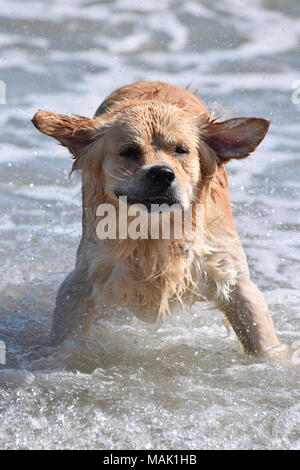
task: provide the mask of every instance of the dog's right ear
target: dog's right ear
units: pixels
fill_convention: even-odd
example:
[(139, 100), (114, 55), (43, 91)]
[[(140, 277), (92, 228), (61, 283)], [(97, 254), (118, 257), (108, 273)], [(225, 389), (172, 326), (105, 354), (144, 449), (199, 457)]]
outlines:
[(95, 139), (100, 132), (99, 120), (89, 118), (77, 115), (72, 117), (65, 115), (39, 110), (33, 117), (32, 121), (35, 127), (41, 132), (55, 138), (64, 146), (68, 147), (69, 151), (76, 157), (80, 156), (84, 148), (95, 140)]

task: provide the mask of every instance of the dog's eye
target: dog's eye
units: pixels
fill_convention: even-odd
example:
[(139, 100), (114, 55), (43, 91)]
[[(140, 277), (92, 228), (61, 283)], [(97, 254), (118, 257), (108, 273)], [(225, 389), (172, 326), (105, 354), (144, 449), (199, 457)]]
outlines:
[(188, 149), (182, 145), (176, 145), (175, 150), (174, 148), (174, 153), (178, 155), (181, 155), (189, 153)]
[(127, 159), (134, 160), (138, 160), (141, 156), (141, 150), (139, 147), (135, 146), (129, 146), (120, 151), (120, 156), (124, 157)]

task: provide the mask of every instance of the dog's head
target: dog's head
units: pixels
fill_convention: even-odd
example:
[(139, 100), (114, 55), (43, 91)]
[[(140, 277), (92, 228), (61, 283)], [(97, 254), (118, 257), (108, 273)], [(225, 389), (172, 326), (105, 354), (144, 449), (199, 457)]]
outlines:
[(236, 118), (221, 122), (214, 120), (210, 114), (198, 115), (175, 105), (157, 101), (135, 101), (125, 100), (110, 109), (103, 115), (93, 119), (78, 116), (72, 117), (38, 110), (33, 119), (33, 123), (40, 131), (57, 139), (70, 150), (75, 159), (73, 168), (82, 170), (86, 180), (91, 182), (96, 190), (110, 200), (116, 202), (120, 196), (126, 196), (129, 204), (144, 204), (149, 210), (152, 204), (179, 204), (185, 211), (199, 196), (199, 189), (214, 176), (217, 166), (233, 158), (238, 159), (248, 156), (256, 147), (264, 137), (269, 127), (269, 121), (265, 119), (251, 118)]

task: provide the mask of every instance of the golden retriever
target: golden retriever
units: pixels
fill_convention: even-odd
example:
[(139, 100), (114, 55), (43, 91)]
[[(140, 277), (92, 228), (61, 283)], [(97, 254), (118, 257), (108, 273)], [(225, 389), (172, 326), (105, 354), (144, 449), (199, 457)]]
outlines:
[[(58, 291), (51, 335), (51, 345), (58, 345), (71, 335), (76, 336), (87, 333), (100, 304), (124, 306), (132, 310), (142, 321), (153, 322), (164, 317), (178, 305), (189, 305), (195, 301), (208, 300), (225, 314), (247, 353), (271, 357), (283, 348), (276, 335), (271, 317), (262, 294), (250, 279), (247, 262), (233, 219), (225, 166), (229, 160), (246, 158), (263, 139), (269, 129), (269, 120), (260, 118), (234, 118), (221, 122), (212, 116), (198, 97), (186, 90), (166, 83), (142, 81), (117, 89), (101, 104), (93, 118), (78, 116), (71, 117), (46, 111), (38, 111), (33, 118), (33, 124), (43, 133), (55, 138), (70, 151), (74, 158), (73, 170), (80, 170), (82, 175), (83, 215), (83, 229), (75, 268), (67, 277)], [(97, 235), (98, 207), (110, 204), (119, 214), (121, 197), (126, 198), (128, 209), (142, 203), (146, 208), (144, 221), (158, 212), (152, 209), (152, 204), (176, 205), (182, 213), (190, 211), (192, 219), (192, 229), (177, 238), (170, 234), (169, 238), (118, 236), (101, 240)], [(174, 213), (170, 220), (174, 226)]]

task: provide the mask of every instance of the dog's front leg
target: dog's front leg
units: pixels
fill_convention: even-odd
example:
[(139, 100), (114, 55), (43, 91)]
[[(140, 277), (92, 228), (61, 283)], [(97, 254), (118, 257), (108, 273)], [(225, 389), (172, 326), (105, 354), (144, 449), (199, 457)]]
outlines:
[(75, 338), (87, 333), (95, 316), (95, 306), (93, 301), (90, 297), (92, 288), (90, 282), (87, 278), (87, 273), (83, 270), (76, 269), (69, 274), (60, 287), (57, 294), (56, 305), (53, 316), (52, 330), (50, 336), (50, 345), (56, 346), (62, 343), (66, 338), (71, 336)]
[(225, 314), (247, 353), (259, 355), (272, 355), (272, 351), (280, 344), (275, 331), (273, 322), (263, 295), (250, 279), (246, 277), (238, 280), (229, 297), (229, 300), (223, 300), (220, 306)]
[[(238, 279), (227, 299), (223, 298), (217, 300), (216, 303), (219, 309), (224, 312), (231, 325), (243, 346), (246, 353), (268, 357), (279, 355), (287, 348), (279, 342), (275, 331), (273, 322), (263, 295), (246, 274)], [(208, 294), (209, 299), (213, 299), (212, 284)]]

